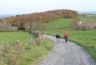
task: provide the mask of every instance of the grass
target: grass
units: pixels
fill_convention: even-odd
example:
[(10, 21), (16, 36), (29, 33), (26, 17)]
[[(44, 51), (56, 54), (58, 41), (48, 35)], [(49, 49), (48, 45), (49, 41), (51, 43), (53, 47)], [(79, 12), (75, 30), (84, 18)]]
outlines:
[(64, 18), (66, 19), (63, 18), (55, 20), (54, 21), (50, 21), (50, 23), (45, 24), (44, 28), (45, 26), (45, 29), (61, 29), (64, 28), (62, 29), (66, 28), (64, 29), (68, 28), (67, 29), (71, 27), (71, 25), (70, 27), (72, 19), (68, 19)]
[(89, 16), (81, 16), (79, 17), (82, 22), (91, 22), (89, 23), (93, 22), (96, 22), (96, 17), (92, 16), (87, 17)]
[[(37, 42), (32, 42), (34, 38), (32, 35), (26, 32), (0, 32), (0, 46), (1, 44), (0, 49), (0, 65), (35, 65), (42, 59), (44, 58), (42, 57), (46, 57), (46, 56), (53, 47), (53, 43), (52, 45), (53, 42), (49, 40), (43, 40), (40, 45), (34, 45), (32, 44)], [(44, 26), (46, 30), (45, 29), (45, 34), (53, 35), (54, 37), (57, 33), (61, 33), (60, 34), (63, 39), (63, 35), (64, 31), (68, 31), (70, 36), (69, 39), (75, 41), (79, 43), (77, 44), (79, 44), (88, 50), (88, 51), (96, 60), (96, 30), (86, 31), (77, 31), (72, 28), (72, 19), (62, 19), (64, 18), (56, 20), (55, 20), (48, 23)], [(18, 40), (20, 40), (19, 44), (15, 42)], [(8, 44), (5, 43), (10, 43)]]
[(93, 31), (77, 31), (79, 32), (75, 31), (71, 31), (70, 34), (70, 40), (74, 40), (75, 42), (79, 42), (77, 43), (87, 49), (90, 54), (96, 59), (96, 30), (91, 30)]
[[(35, 40), (35, 37), (27, 32), (0, 32), (0, 65), (36, 65), (39, 61), (40, 63), (40, 60), (47, 56), (49, 52), (53, 47), (53, 41), (52, 41), (48, 39), (47, 39), (37, 42), (37, 40)], [(38, 42), (39, 44), (39, 45), (37, 44)], [(20, 41), (17, 41), (18, 40)]]
[[(54, 27), (51, 28), (51, 29), (48, 29), (45, 31), (45, 34), (52, 35), (55, 36), (57, 33), (59, 33), (63, 39), (63, 35), (65, 31), (68, 31), (69, 34), (70, 36), (69, 39), (72, 40), (78, 43), (77, 44), (81, 45), (83, 47), (88, 50), (89, 53), (93, 56), (93, 58), (95, 58), (96, 59), (96, 30), (91, 30), (91, 31), (77, 31), (70, 27), (70, 26), (73, 26), (70, 24), (69, 23), (71, 23), (71, 20), (70, 19), (67, 19), (67, 21), (66, 21), (66, 19), (60, 19), (55, 22), (56, 21), (52, 22), (52, 24), (50, 23), (49, 24), (53, 25)], [(57, 23), (56, 22), (58, 21), (58, 28), (56, 29), (57, 26), (55, 27), (55, 25), (57, 25)], [(88, 18), (88, 19), (92, 19), (93, 20), (92, 18)], [(68, 23), (66, 23), (68, 21)], [(62, 24), (62, 26), (60, 24)], [(65, 27), (64, 29), (63, 27)], [(83, 19), (81, 18), (83, 20), (84, 18)], [(90, 21), (87, 21), (90, 22)], [(59, 23), (61, 23), (59, 24)], [(86, 18), (85, 19), (86, 19)], [(68, 21), (69, 20), (69, 21)], [(49, 25), (50, 26), (50, 25)], [(66, 28), (67, 27), (67, 28)], [(69, 28), (68, 27), (69, 27)], [(54, 29), (55, 28), (55, 29)], [(58, 29), (59, 28), (59, 29)]]
[(9, 43), (13, 43), (17, 41), (18, 40), (24, 43), (29, 41), (30, 40), (34, 39), (33, 38), (33, 36), (27, 32), (0, 32), (0, 45), (3, 44)]
[[(1, 36), (3, 36), (4, 35), (5, 37), (2, 38), (2, 37), (1, 37), (1, 39), (4, 42), (5, 39), (6, 39), (6, 41), (8, 41), (11, 42), (12, 44), (3, 44), (0, 46), (0, 65), (36, 65), (37, 63), (40, 62), (40, 60), (47, 56), (48, 53), (49, 53), (49, 51), (51, 51), (52, 48), (53, 48), (53, 41), (51, 41), (47, 39), (41, 41), (41, 42), (39, 42), (40, 45), (37, 45), (37, 42), (33, 40), (30, 40), (30, 39), (33, 39), (33, 36), (30, 34), (26, 32), (5, 32), (6, 33), (2, 32), (0, 33)], [(15, 42), (16, 40), (20, 40), (20, 42)], [(5, 38), (7, 36), (7, 38)], [(4, 38), (4, 40), (3, 39)], [(24, 42), (24, 43), (23, 42)]]

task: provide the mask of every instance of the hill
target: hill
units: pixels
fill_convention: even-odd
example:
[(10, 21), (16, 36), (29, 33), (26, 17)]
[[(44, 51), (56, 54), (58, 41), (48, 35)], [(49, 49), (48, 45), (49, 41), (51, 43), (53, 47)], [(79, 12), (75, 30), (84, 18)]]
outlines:
[(71, 18), (69, 19), (65, 18), (62, 18), (58, 19), (51, 21), (48, 23), (44, 24), (44, 28), (48, 30), (49, 29), (70, 29), (71, 28), (70, 24), (71, 26), (73, 19)]
[(76, 18), (78, 14), (77, 11), (72, 10), (68, 10), (62, 9), (60, 10), (53, 10), (44, 12), (40, 12), (29, 14), (18, 15), (10, 17), (0, 20), (1, 21), (0, 24), (1, 28), (2, 26), (6, 26), (6, 28), (11, 27), (17, 27), (17, 29), (24, 29), (29, 30), (31, 27), (33, 22), (36, 23), (43, 23), (41, 22), (46, 23), (48, 23), (50, 21), (61, 18)]

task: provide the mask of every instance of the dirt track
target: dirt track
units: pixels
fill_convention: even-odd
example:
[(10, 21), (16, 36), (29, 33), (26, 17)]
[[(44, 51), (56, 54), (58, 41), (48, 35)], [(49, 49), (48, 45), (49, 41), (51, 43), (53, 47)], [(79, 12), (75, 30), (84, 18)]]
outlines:
[(38, 65), (96, 65), (96, 61), (94, 61), (91, 57), (86, 51), (87, 50), (85, 50), (79, 46), (74, 43), (70, 42), (66, 43), (68, 44), (64, 43), (64, 40), (62, 39), (61, 38), (58, 42), (55, 37), (49, 36), (44, 36), (47, 37), (55, 42), (55, 44), (54, 48), (46, 59), (45, 59)]

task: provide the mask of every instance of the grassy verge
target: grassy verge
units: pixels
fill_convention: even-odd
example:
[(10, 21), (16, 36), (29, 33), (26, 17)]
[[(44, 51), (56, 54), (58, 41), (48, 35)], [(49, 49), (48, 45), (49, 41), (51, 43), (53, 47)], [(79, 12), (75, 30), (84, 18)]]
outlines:
[(78, 42), (78, 44), (82, 46), (86, 49), (88, 50), (88, 51), (93, 57), (94, 58), (96, 59), (96, 35), (95, 37), (96, 33), (96, 30), (91, 30), (93, 31), (77, 31), (79, 32), (75, 31), (73, 31), (69, 34), (71, 34), (70, 39), (70, 40), (74, 40), (74, 41)]
[(0, 48), (0, 65), (34, 65), (38, 63), (42, 58), (43, 60), (43, 57), (47, 57), (46, 56), (53, 47), (53, 42), (47, 39), (40, 42), (42, 43), (39, 45), (33, 45), (33, 43), (25, 43), (27, 44), (21, 43), (15, 43), (11, 45), (5, 45)]

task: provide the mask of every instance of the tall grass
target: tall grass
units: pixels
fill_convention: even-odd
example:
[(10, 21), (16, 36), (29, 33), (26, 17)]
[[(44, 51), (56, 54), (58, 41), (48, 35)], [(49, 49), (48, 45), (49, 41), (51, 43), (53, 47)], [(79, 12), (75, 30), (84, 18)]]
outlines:
[(53, 43), (52, 45), (53, 42), (47, 39), (45, 40), (43, 40), (40, 45), (33, 45), (33, 43), (25, 43), (27, 44), (21, 43), (15, 43), (11, 45), (9, 44), (10, 45), (5, 45), (0, 48), (0, 65), (34, 65), (38, 63), (42, 58), (43, 60), (43, 57), (47, 57), (46, 56), (51, 49), (53, 48)]

